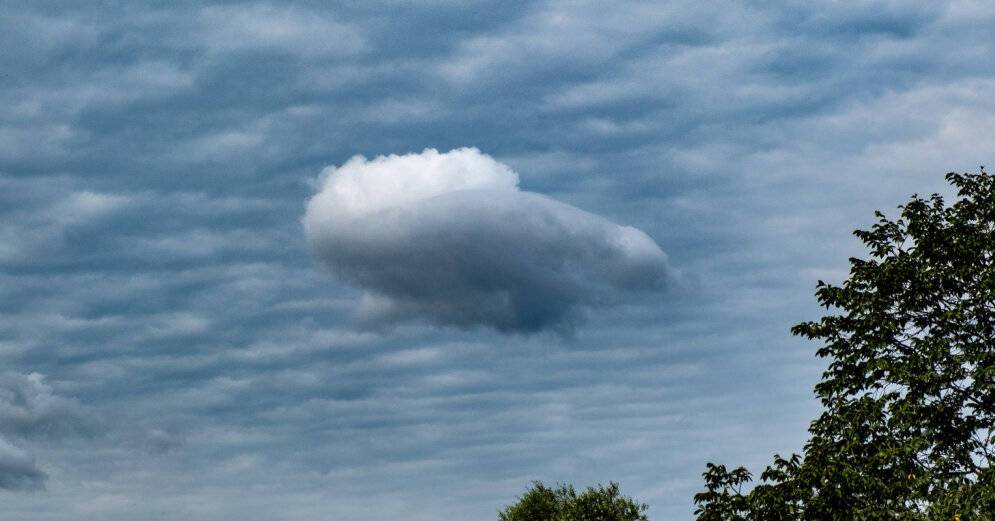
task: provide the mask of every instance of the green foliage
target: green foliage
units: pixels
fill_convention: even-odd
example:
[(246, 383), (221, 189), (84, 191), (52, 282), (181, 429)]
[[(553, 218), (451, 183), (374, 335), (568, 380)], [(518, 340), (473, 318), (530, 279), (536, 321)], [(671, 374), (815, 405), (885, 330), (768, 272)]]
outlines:
[(533, 485), (516, 503), (505, 508), (498, 516), (499, 521), (648, 521), (644, 513), (648, 506), (621, 495), (618, 483), (610, 482), (608, 486), (589, 487), (579, 495), (571, 485), (562, 485), (554, 490), (537, 481)]
[(817, 282), (817, 301), (832, 312), (819, 320), (796, 325), (791, 333), (823, 343), (816, 355), (828, 359), (828, 367), (815, 390), (825, 411), (811, 423), (803, 457), (775, 458), (752, 491), (740, 490), (752, 478), (744, 468), (731, 470), (710, 464), (704, 474), (706, 490), (695, 496), (697, 521), (768, 520), (822, 520), (995, 521), (995, 325), (995, 179), (983, 171), (978, 174), (947, 174), (947, 179), (958, 191), (957, 202), (948, 206), (938, 194), (926, 199), (913, 196), (893, 222), (877, 211), (877, 222), (871, 229), (854, 232), (869, 250), (869, 259), (850, 259), (850, 277), (839, 286)]

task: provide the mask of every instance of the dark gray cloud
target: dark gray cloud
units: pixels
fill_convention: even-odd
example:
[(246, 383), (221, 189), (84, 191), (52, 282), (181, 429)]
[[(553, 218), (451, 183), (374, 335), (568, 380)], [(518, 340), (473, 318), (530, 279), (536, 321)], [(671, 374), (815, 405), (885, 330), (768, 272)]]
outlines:
[(184, 442), (183, 438), (180, 434), (166, 430), (160, 429), (151, 429), (145, 435), (143, 442), (146, 449), (150, 454), (157, 455), (165, 454), (182, 446)]
[(518, 190), (518, 176), (505, 165), (471, 147), (442, 153), (430, 148), (419, 154), (381, 156), (371, 160), (357, 156), (340, 167), (325, 169), (322, 189), (309, 202), (304, 221), (306, 234), (320, 258), (339, 274), (369, 291), (363, 298), (359, 314), (369, 319), (420, 317), (441, 324), (463, 326), (485, 325), (504, 331), (536, 331), (552, 327), (568, 327), (579, 318), (583, 307), (616, 303), (625, 291), (656, 291), (675, 278), (660, 247), (642, 231), (618, 225), (598, 216), (538, 194)]
[(55, 438), (89, 433), (93, 432), (97, 424), (95, 419), (88, 416), (78, 401), (55, 394), (42, 375), (37, 373), (21, 374), (8, 371), (0, 374), (0, 434), (29, 438), (38, 437), (50, 437)]
[(17, 491), (30, 490), (38, 490), (43, 488), (47, 475), (37, 467), (33, 458), (22, 450), (12, 445), (4, 439), (0, 437), (0, 489)]
[(55, 394), (46, 382), (44, 376), (38, 373), (21, 374), (8, 371), (0, 374), (0, 489), (19, 491), (43, 489), (49, 476), (37, 466), (34, 458), (25, 450), (11, 443), (6, 437), (29, 442), (39, 439), (57, 440), (81, 435), (86, 436), (96, 431), (97, 422), (89, 416), (78, 401)]
[[(848, 230), (872, 222), (871, 209), (895, 207), (911, 193), (944, 190), (942, 172), (973, 169), (992, 158), (995, 8), (975, 1), (737, 2), (454, 1), (254, 2), (6, 0), (0, 8), (0, 160), (0, 365), (25, 389), (83, 405), (82, 418), (102, 418), (100, 436), (83, 436), (67, 421), (46, 437), (39, 421), (0, 434), (48, 476), (44, 493), (3, 494), (0, 519), (130, 521), (134, 520), (488, 519), (533, 479), (587, 484), (612, 479), (651, 505), (651, 519), (690, 519), (704, 461), (759, 465), (772, 453), (797, 450), (816, 406), (809, 393), (822, 368), (809, 346), (786, 336), (791, 323), (819, 316), (810, 293), (815, 279), (840, 280), (857, 247)], [(644, 231), (693, 284), (666, 294), (618, 290), (602, 270), (557, 301), (589, 310), (573, 336), (497, 334), (489, 328), (441, 328), (421, 319), (372, 330), (352, 319), (369, 288), (331, 276), (316, 263), (301, 229), (301, 205), (320, 189), (311, 183), (324, 167), (366, 156), (474, 145), (519, 174), (518, 193), (492, 205), (495, 212), (525, 207), (558, 222), (563, 204)], [(482, 224), (495, 241), (521, 236), (479, 218), (452, 239), (469, 245)], [(391, 297), (396, 313), (432, 318), (421, 289), (414, 310)], [(570, 288), (581, 269), (548, 269), (567, 276), (550, 289)], [(509, 252), (536, 261), (556, 257), (515, 246)], [(537, 242), (566, 248), (601, 243), (586, 239)], [(43, 393), (23, 379), (33, 373), (45, 374)], [(458, 202), (447, 202), (432, 218), (440, 221)], [(529, 264), (515, 273), (537, 275), (545, 270)], [(586, 305), (620, 291), (609, 305)]]

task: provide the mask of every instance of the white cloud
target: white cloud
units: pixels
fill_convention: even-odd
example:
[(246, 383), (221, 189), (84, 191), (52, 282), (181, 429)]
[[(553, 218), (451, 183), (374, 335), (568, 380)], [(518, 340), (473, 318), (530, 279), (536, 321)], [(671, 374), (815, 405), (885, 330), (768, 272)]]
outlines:
[(126, 206), (131, 203), (131, 199), (127, 196), (99, 193), (88, 191), (79, 191), (71, 194), (61, 201), (48, 208), (48, 216), (51, 221), (63, 224), (77, 224), (89, 222), (110, 214)]
[(202, 39), (211, 50), (232, 51), (259, 48), (281, 49), (316, 56), (328, 55), (337, 56), (349, 55), (360, 51), (366, 46), (362, 36), (356, 29), (318, 13), (308, 12), (294, 8), (280, 8), (267, 4), (257, 4), (248, 6), (212, 6), (204, 9), (200, 14), (203, 30)]
[(422, 318), (441, 324), (465, 327), (484, 325), (507, 331), (532, 331), (571, 324), (583, 308), (616, 301), (624, 291), (660, 288), (671, 275), (665, 254), (651, 238), (636, 228), (617, 225), (603, 218), (538, 194), (518, 190), (518, 175), (507, 166), (471, 147), (442, 153), (430, 148), (419, 154), (381, 156), (371, 160), (356, 156), (341, 166), (325, 169), (323, 188), (309, 201), (304, 219), (305, 233), (318, 256), (338, 274), (368, 291), (359, 309), (364, 317), (377, 319)]

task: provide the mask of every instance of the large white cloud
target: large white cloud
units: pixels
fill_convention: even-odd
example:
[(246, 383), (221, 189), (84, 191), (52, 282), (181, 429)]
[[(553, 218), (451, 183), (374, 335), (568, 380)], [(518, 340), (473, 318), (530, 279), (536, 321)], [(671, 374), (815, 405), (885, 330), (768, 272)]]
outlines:
[(366, 316), (379, 319), (422, 318), (440, 324), (466, 327), (483, 325), (506, 331), (534, 331), (550, 327), (569, 327), (584, 307), (616, 302), (625, 291), (661, 289), (672, 275), (665, 254), (651, 238), (638, 229), (617, 225), (604, 218), (541, 195), (519, 190), (517, 173), (475, 148), (463, 148), (444, 153), (429, 148), (419, 154), (381, 156), (371, 160), (359, 156), (323, 172), (323, 187), (309, 202), (304, 220), (305, 233), (315, 252), (332, 270), (367, 291), (359, 310)]

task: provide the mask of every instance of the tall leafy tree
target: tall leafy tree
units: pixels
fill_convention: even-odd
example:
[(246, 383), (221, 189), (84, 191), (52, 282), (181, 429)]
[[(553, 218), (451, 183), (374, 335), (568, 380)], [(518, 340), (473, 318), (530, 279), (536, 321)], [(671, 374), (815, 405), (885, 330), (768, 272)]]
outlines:
[(648, 521), (645, 513), (647, 506), (621, 494), (619, 484), (612, 482), (605, 486), (591, 487), (578, 494), (572, 485), (562, 485), (556, 488), (551, 488), (538, 481), (514, 503), (499, 513), (498, 521)]
[(811, 423), (803, 454), (787, 458), (776, 457), (753, 489), (742, 490), (752, 477), (748, 471), (709, 464), (705, 473), (705, 490), (695, 496), (697, 521), (766, 520), (919, 520), (992, 521), (995, 515), (995, 316), (995, 178), (982, 170), (977, 174), (946, 174), (959, 195), (952, 205), (936, 194), (928, 198), (912, 197), (895, 221), (876, 211), (877, 224), (854, 233), (868, 249), (867, 259), (851, 258), (849, 278), (839, 285), (817, 282), (817, 301), (831, 312), (819, 320), (796, 325), (791, 333), (822, 343), (816, 354), (829, 364), (815, 390), (825, 410)]

